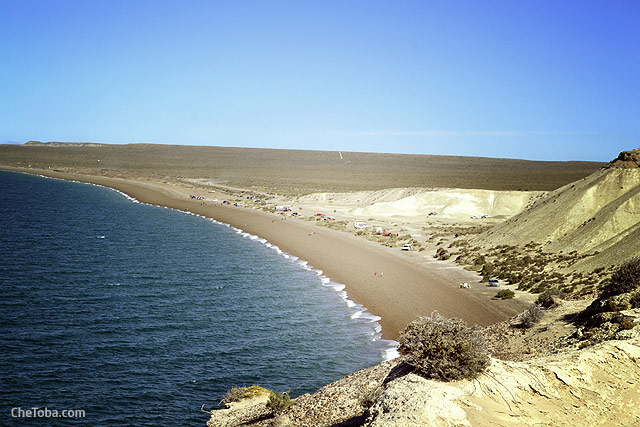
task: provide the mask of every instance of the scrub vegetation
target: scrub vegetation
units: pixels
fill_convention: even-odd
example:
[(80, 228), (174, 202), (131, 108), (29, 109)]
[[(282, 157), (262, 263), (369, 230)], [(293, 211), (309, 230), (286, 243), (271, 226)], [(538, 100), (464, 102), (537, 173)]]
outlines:
[(314, 192), (339, 192), (411, 187), (431, 187), (506, 190), (552, 190), (584, 177), (598, 169), (603, 164), (594, 162), (549, 162), (471, 157), (364, 153), (342, 152), (342, 160), (336, 151), (282, 150), (145, 144), (114, 145), (49, 144), (33, 143), (25, 146), (0, 145), (0, 161), (3, 165), (15, 167), (51, 168), (109, 176), (161, 178), (206, 178), (221, 184), (258, 190), (275, 191), (282, 194), (306, 194)]
[(422, 317), (408, 325), (401, 335), (399, 353), (404, 356), (406, 362), (412, 366), (417, 373), (427, 378), (445, 381), (451, 381), (474, 378), (488, 366), (489, 362), (488, 350), (480, 327), (469, 328), (462, 319), (447, 319), (434, 312), (430, 317)]

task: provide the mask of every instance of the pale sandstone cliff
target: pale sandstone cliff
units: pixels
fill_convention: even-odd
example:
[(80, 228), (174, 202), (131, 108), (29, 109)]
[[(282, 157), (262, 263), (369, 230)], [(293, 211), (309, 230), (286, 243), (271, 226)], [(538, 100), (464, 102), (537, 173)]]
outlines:
[(574, 347), (549, 355), (518, 362), (493, 359), (489, 369), (476, 379), (449, 383), (427, 380), (411, 372), (399, 360), (387, 362), (355, 373), (324, 387), (313, 395), (304, 395), (298, 398), (295, 405), (279, 417), (271, 417), (263, 402), (245, 403), (240, 408), (214, 411), (208, 426), (232, 426), (241, 425), (264, 426), (280, 425), (301, 426), (490, 426), (547, 426), (606, 425), (629, 426), (640, 425), (640, 339), (636, 328), (627, 333), (629, 339), (609, 341), (579, 350)]

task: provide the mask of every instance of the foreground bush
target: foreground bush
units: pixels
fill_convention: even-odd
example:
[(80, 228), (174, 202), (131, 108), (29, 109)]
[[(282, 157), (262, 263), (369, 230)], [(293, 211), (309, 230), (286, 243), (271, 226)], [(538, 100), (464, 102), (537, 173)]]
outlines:
[(606, 297), (607, 296), (617, 295), (630, 292), (640, 287), (640, 257), (635, 257), (630, 260), (616, 269), (608, 282), (602, 288), (602, 296)]
[(434, 312), (430, 317), (422, 317), (413, 322), (401, 333), (399, 351), (404, 357), (405, 361), (411, 365), (417, 373), (427, 378), (448, 381), (474, 378), (488, 366), (489, 362), (487, 347), (479, 327), (470, 328), (460, 319), (447, 319)]

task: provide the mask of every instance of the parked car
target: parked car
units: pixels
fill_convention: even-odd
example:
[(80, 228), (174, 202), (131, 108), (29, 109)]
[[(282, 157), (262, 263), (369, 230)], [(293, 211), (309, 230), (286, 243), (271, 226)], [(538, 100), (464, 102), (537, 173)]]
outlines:
[(500, 283), (498, 279), (490, 279), (488, 283), (488, 286), (493, 287), (499, 287), (500, 285)]
[(412, 245), (410, 244), (405, 244), (402, 248), (403, 251), (412, 251)]

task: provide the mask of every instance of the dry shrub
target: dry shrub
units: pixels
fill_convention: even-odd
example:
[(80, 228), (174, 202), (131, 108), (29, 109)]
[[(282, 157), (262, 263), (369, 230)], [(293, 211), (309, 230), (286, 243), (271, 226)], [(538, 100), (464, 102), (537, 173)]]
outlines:
[(640, 287), (640, 257), (634, 257), (627, 262), (616, 269), (608, 282), (602, 287), (602, 296), (610, 296), (630, 292)]
[(544, 314), (540, 306), (536, 304), (531, 304), (520, 316), (520, 321), (519, 325), (521, 328), (528, 329), (541, 320)]
[(474, 378), (488, 366), (489, 362), (488, 350), (483, 336), (479, 327), (469, 328), (462, 319), (447, 319), (434, 312), (430, 317), (422, 317), (409, 324), (401, 334), (399, 351), (404, 357), (405, 361), (411, 365), (417, 373), (427, 378), (448, 381)]
[(385, 390), (381, 387), (377, 387), (370, 389), (366, 389), (360, 392), (358, 398), (358, 402), (363, 409), (368, 409), (376, 403)]
[(248, 387), (232, 387), (221, 400), (222, 404), (227, 405), (234, 402), (237, 402), (244, 399), (251, 399), (258, 396), (263, 395), (269, 395), (273, 393), (273, 392), (267, 389), (257, 385), (255, 385)]
[(503, 299), (510, 299), (514, 298), (515, 294), (514, 292), (508, 289), (504, 289), (496, 293), (495, 297), (498, 298), (505, 300)]
[(640, 308), (640, 292), (636, 292), (636, 293), (632, 295), (629, 302), (632, 308)]
[(221, 400), (224, 405), (228, 405), (229, 403), (236, 402), (240, 401), (243, 397), (248, 387), (232, 387), (225, 395)]
[(548, 289), (543, 292), (543, 293), (539, 295), (535, 303), (536, 304), (546, 309), (552, 308), (558, 305), (558, 301), (556, 299), (556, 293)]
[(435, 257), (440, 260), (446, 260), (450, 258), (450, 255), (447, 250), (443, 248), (439, 248), (436, 252)]

